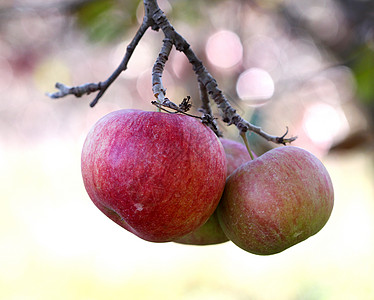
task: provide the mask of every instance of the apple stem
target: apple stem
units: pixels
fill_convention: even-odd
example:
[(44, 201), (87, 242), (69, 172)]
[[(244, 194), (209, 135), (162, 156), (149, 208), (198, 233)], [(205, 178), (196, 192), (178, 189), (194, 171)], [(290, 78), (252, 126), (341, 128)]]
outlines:
[(254, 156), (250, 148), (249, 142), (247, 136), (246, 132), (242, 131), (241, 132), (240, 134), (243, 140), (249, 154), (251, 158), (251, 160), (254, 160)]

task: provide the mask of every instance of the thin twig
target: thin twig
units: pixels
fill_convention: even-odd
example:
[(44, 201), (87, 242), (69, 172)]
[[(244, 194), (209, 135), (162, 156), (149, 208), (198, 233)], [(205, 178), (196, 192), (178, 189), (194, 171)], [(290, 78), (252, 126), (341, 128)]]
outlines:
[(100, 82), (98, 83), (87, 83), (80, 86), (72, 87), (70, 87), (64, 84), (57, 82), (54, 86), (60, 91), (53, 93), (49, 93), (47, 94), (50, 98), (55, 99), (63, 97), (67, 95), (73, 95), (77, 97), (81, 97), (83, 95), (87, 94), (87, 95), (100, 89)]
[(208, 115), (212, 117), (212, 121), (210, 122), (215, 126), (211, 126), (211, 129), (215, 132), (218, 137), (223, 137), (223, 135), (221, 131), (219, 129), (218, 125), (216, 121), (213, 117), (213, 115), (211, 107), (207, 90), (204, 84), (199, 81), (199, 86), (200, 96), (202, 104), (200, 109), (198, 110), (201, 112), (205, 115), (207, 116)]
[(78, 86), (74, 87), (70, 87), (66, 85), (61, 83), (57, 83), (55, 87), (60, 91), (53, 93), (46, 94), (51, 98), (54, 99), (62, 98), (68, 95), (73, 95), (77, 97), (81, 97), (83, 95), (88, 95), (93, 92), (99, 91), (95, 98), (90, 104), (91, 107), (95, 106), (99, 100), (108, 88), (117, 78), (122, 72), (126, 70), (129, 61), (136, 47), (146, 31), (153, 23), (152, 19), (145, 16), (141, 25), (137, 31), (134, 37), (128, 46), (127, 46), (125, 55), (121, 62), (114, 72), (110, 76), (108, 79), (103, 82), (93, 83), (88, 83)]
[[(151, 101), (151, 104), (155, 105), (158, 108), (164, 111), (172, 114), (179, 113), (195, 118), (203, 120), (203, 118), (199, 116), (193, 115), (182, 109), (178, 106), (172, 102), (165, 98), (166, 101), (164, 101), (161, 103), (160, 103), (157, 101)], [(172, 110), (173, 111), (171, 111), (165, 108), (168, 108)]]
[(169, 57), (173, 44), (171, 40), (166, 38), (165, 38), (163, 42), (163, 44), (162, 48), (154, 65), (152, 71), (152, 87), (153, 93), (156, 99), (161, 103), (164, 101), (166, 95), (166, 91), (163, 86), (162, 81), (162, 75), (164, 70), (165, 64)]
[(200, 82), (199, 83), (199, 88), (200, 98), (202, 103), (200, 111), (204, 113), (211, 114), (212, 116), (212, 111), (209, 100), (209, 96), (206, 88), (205, 85)]
[[(218, 86), (217, 82), (207, 70), (203, 64), (191, 49), (188, 43), (173, 27), (163, 12), (159, 7), (156, 0), (143, 0), (145, 11), (145, 15), (142, 23), (130, 44), (128, 46), (124, 58), (118, 67), (106, 81), (97, 83), (90, 83), (75, 87), (69, 87), (60, 83), (56, 84), (56, 88), (60, 90), (55, 93), (47, 94), (52, 98), (60, 98), (69, 95), (74, 95), (77, 97), (94, 92), (99, 91), (95, 98), (90, 104), (91, 108), (95, 105), (108, 88), (116, 79), (125, 70), (133, 52), (146, 31), (150, 27), (154, 30), (162, 30), (165, 36), (163, 48), (158, 59), (155, 64), (152, 79), (154, 84), (153, 91), (157, 99), (161, 102), (158, 107), (165, 106), (169, 107), (179, 112), (186, 113), (182, 109), (165, 97), (165, 90), (162, 85), (161, 79), (164, 66), (173, 44), (178, 51), (183, 52), (190, 62), (197, 77), (200, 87), (200, 91), (206, 90), (208, 94), (215, 102), (221, 115), (223, 121), (229, 125), (234, 124), (238, 129), (241, 134), (250, 131), (254, 132), (269, 141), (280, 144), (292, 143), (297, 137), (285, 138), (288, 131), (283, 136), (279, 137), (271, 135), (265, 132), (259, 127), (252, 124), (243, 119), (230, 104)], [(202, 109), (206, 111), (201, 120), (206, 123), (216, 125), (215, 121), (211, 114), (210, 104), (203, 95), (202, 99), (205, 103)]]

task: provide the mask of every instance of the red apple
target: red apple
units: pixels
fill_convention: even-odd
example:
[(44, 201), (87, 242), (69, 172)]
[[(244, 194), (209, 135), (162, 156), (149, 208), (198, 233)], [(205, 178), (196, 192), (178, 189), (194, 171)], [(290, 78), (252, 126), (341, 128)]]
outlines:
[(278, 253), (304, 240), (320, 231), (329, 219), (333, 207), (334, 195), (331, 179), (324, 165), (311, 153), (298, 147), (288, 146), (271, 150), (256, 159), (245, 164), (238, 168), (227, 180), (224, 193), (217, 209), (220, 224), (227, 237), (244, 250), (255, 254), (266, 255)]
[[(218, 221), (217, 215), (215, 212), (208, 220), (206, 223), (194, 231), (174, 241), (182, 244), (201, 245), (207, 245), (223, 243), (229, 240), (226, 236), (222, 230)], [(227, 161), (227, 177), (237, 168), (241, 165), (251, 160), (251, 158), (245, 146), (242, 144), (232, 140), (221, 138), (219, 138), (224, 148), (225, 153)]]
[(92, 201), (102, 212), (119, 225), (143, 239), (154, 242), (164, 242), (173, 240), (191, 232), (206, 222), (217, 206), (224, 188), (226, 176), (226, 161), (223, 148), (219, 140), (211, 130), (196, 119), (184, 115), (134, 110), (119, 110), (106, 115), (95, 124), (87, 136), (82, 152), (82, 174), (86, 190)]
[[(247, 149), (244, 144), (228, 139), (221, 138), (220, 140), (224, 148), (227, 161), (227, 176), (231, 175), (238, 167), (247, 162), (251, 160), (251, 158), (249, 154)], [(254, 155), (255, 159), (258, 156)]]

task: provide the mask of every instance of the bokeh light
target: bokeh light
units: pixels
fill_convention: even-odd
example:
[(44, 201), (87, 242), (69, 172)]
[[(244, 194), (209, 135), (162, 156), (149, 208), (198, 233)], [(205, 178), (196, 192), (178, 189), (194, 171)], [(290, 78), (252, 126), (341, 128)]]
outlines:
[(236, 90), (239, 97), (241, 99), (247, 104), (253, 106), (260, 106), (264, 104), (273, 96), (275, 87), (273, 80), (269, 73), (262, 69), (256, 68), (251, 68), (241, 73), (237, 81), (236, 86)]
[(340, 136), (344, 136), (349, 130), (349, 125), (342, 110), (334, 107), (328, 104), (320, 102), (321, 103), (316, 103), (307, 108), (304, 115), (303, 124), (306, 133), (311, 140), (322, 147), (327, 148), (331, 146), (336, 138)]
[(214, 66), (222, 68), (229, 68), (233, 67), (237, 64), (242, 60), (243, 52), (243, 48), (240, 39), (237, 34), (231, 31), (226, 30), (222, 30), (215, 33), (208, 38), (206, 45), (206, 54), (208, 59)]
[(36, 67), (34, 71), (34, 80), (36, 85), (40, 91), (40, 92), (44, 92), (54, 86), (56, 82), (63, 82), (68, 85), (71, 85), (71, 76), (70, 71), (67, 65), (62, 60), (57, 57), (48, 57), (40, 62)]

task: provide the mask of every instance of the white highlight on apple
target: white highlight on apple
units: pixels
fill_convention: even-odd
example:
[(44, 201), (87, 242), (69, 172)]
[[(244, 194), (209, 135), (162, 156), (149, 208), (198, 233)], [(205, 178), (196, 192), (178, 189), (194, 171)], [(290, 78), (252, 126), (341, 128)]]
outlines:
[(134, 205), (137, 211), (142, 211), (143, 209), (143, 205), (141, 203), (138, 203), (134, 204)]

